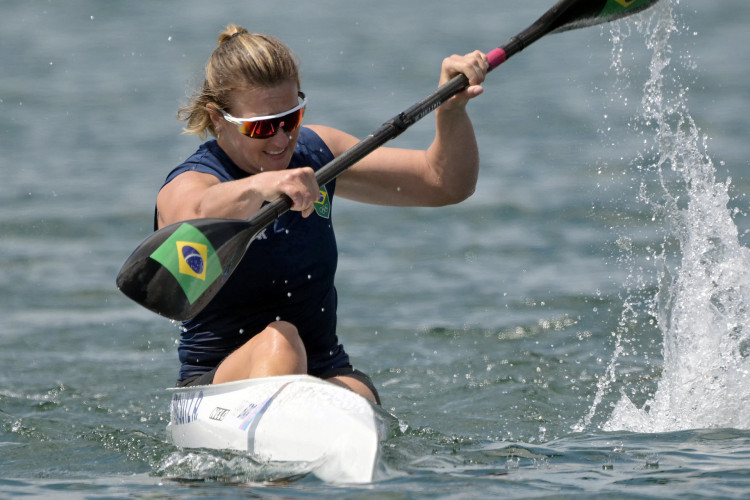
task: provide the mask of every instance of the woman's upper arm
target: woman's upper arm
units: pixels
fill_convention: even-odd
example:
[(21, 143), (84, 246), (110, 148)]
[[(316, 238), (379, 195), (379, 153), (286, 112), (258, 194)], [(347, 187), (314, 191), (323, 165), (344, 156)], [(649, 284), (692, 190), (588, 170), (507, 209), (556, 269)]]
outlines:
[[(425, 151), (380, 147), (361, 160), (338, 177), (336, 187), (337, 196), (361, 202), (374, 204), (396, 206), (430, 205), (435, 203), (431, 199), (436, 184), (428, 165)], [(334, 156), (338, 156), (359, 142), (357, 138), (339, 130), (321, 126), (310, 126), (329, 147)]]
[(176, 222), (199, 218), (201, 201), (206, 190), (215, 185), (220, 183), (219, 179), (212, 175), (193, 171), (189, 171), (179, 174), (162, 188), (157, 197), (157, 219), (160, 228)]

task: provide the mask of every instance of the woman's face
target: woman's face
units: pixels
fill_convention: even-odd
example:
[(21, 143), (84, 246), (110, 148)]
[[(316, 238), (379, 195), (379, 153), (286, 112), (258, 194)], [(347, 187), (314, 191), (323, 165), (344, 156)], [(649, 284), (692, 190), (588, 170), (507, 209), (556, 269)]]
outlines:
[[(251, 174), (267, 171), (283, 170), (289, 165), (299, 133), (299, 127), (290, 133), (280, 129), (273, 137), (266, 139), (249, 138), (240, 132), (237, 125), (226, 121), (219, 112), (213, 111), (211, 115), (218, 134), (218, 144), (241, 169)], [(230, 107), (227, 111), (236, 118), (249, 118), (273, 115), (292, 109), (299, 104), (297, 83), (289, 81), (270, 88), (259, 88), (252, 90), (233, 90), (229, 97)]]

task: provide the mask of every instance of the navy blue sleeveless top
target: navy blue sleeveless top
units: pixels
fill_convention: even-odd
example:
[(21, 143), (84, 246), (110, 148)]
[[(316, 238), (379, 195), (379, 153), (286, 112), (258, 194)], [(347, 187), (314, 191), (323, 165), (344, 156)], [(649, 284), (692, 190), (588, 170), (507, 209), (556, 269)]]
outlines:
[[(337, 297), (334, 281), (338, 255), (331, 217), (331, 206), (336, 184), (334, 180), (323, 188), (314, 213), (305, 219), (296, 211), (288, 211), (272, 224), (252, 243), (243, 259), (229, 279), (209, 305), (193, 319), (184, 323), (178, 351), (181, 364), (179, 381), (214, 369), (226, 357), (273, 321), (284, 320), (296, 326), (307, 350), (309, 374), (319, 375), (328, 370), (348, 365), (350, 360), (336, 336), (336, 319)], [(251, 175), (239, 168), (219, 146), (215, 139), (202, 144), (197, 152), (170, 173), (164, 184), (183, 172), (196, 171), (213, 175), (223, 182), (240, 179)], [(317, 171), (335, 157), (317, 133), (302, 127), (289, 168), (308, 166)]]

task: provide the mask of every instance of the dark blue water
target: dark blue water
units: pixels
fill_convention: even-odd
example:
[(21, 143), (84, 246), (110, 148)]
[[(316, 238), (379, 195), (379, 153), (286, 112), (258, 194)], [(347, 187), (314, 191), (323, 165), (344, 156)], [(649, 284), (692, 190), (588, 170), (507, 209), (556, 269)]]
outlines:
[[(0, 142), (3, 176), (0, 186), (0, 497), (488, 498), (493, 497), (743, 498), (750, 489), (750, 338), (748, 256), (750, 165), (748, 161), (748, 4), (739, 0), (694, 3), (664, 0), (638, 19), (546, 37), (490, 74), (484, 96), (470, 104), (480, 146), (482, 167), (477, 194), (458, 206), (435, 209), (395, 209), (338, 202), (335, 217), (340, 248), (340, 334), (358, 367), (372, 374), (387, 407), (401, 423), (384, 445), (382, 479), (365, 487), (333, 487), (309, 475), (292, 482), (272, 482), (280, 475), (244, 457), (221, 453), (186, 453), (166, 443), (167, 388), (176, 376), (177, 327), (130, 302), (113, 287), (121, 263), (150, 230), (154, 198), (165, 174), (198, 146), (195, 138), (183, 136), (175, 112), (195, 84), (223, 26), (231, 22), (281, 37), (300, 56), (309, 107), (305, 120), (338, 127), (362, 137), (433, 90), (443, 56), (499, 46), (550, 8), (552, 1), (530, 0), (512, 6), (485, 1), (454, 4), (423, 1), (374, 3), (310, 2), (123, 2), (6, 0), (0, 20)], [(429, 116), (394, 142), (405, 147), (427, 147), (434, 131)]]

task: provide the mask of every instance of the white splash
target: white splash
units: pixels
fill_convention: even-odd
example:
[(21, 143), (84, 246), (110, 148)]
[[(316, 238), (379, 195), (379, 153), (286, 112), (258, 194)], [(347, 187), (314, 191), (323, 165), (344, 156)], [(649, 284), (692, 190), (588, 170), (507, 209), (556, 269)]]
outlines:
[[(639, 32), (645, 35), (647, 48), (652, 52), (650, 77), (644, 88), (640, 117), (631, 126), (645, 138), (650, 133), (652, 143), (638, 159), (638, 170), (657, 179), (656, 186), (642, 182), (638, 199), (653, 209), (653, 220), (664, 222), (665, 236), (660, 249), (651, 251), (648, 260), (656, 263), (657, 294), (646, 298), (645, 280), (641, 279), (645, 264), (628, 257), (634, 289), (625, 301), (620, 329), (615, 334), (615, 350), (605, 375), (599, 379), (597, 395), (589, 413), (574, 429), (581, 430), (589, 426), (598, 406), (612, 390), (614, 384), (626, 380), (627, 363), (623, 354), (638, 332), (643, 313), (634, 309), (645, 307), (657, 323), (663, 339), (663, 362), (656, 389), (640, 409), (625, 392), (633, 392), (633, 381), (626, 381), (603, 429), (643, 432), (663, 432), (699, 428), (750, 428), (750, 250), (740, 244), (737, 229), (728, 206), (730, 181), (717, 182), (715, 167), (707, 152), (706, 140), (687, 110), (687, 88), (669, 71), (672, 53), (669, 38), (677, 29), (672, 9), (674, 2), (660, 1), (651, 16), (636, 23)], [(616, 27), (613, 34), (616, 55), (622, 34)]]

